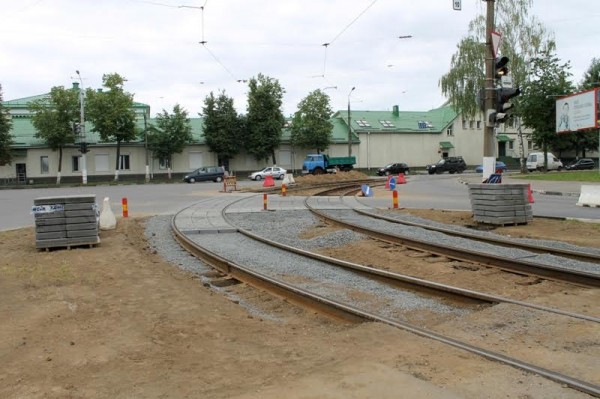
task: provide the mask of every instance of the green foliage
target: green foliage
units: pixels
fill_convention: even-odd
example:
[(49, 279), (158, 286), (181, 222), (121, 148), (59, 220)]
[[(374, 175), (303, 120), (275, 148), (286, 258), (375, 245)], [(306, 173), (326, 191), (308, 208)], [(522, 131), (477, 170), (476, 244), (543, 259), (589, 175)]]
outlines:
[(570, 66), (568, 62), (564, 64), (559, 64), (559, 59), (550, 52), (543, 52), (540, 56), (531, 59), (530, 64), (531, 71), (530, 80), (523, 85), (523, 93), (520, 100), (520, 108), (523, 125), (532, 129), (532, 140), (537, 146), (545, 151), (549, 149), (566, 149), (564, 141), (569, 140), (556, 135), (556, 112), (555, 108), (556, 96), (570, 93), (575, 89), (569, 79), (571, 75), (569, 71)]
[(154, 157), (169, 160), (169, 166), (173, 154), (182, 152), (185, 147), (192, 141), (192, 130), (190, 120), (186, 111), (178, 104), (174, 106), (172, 115), (165, 110), (157, 115), (156, 120), (156, 127), (152, 126), (148, 130), (148, 142), (149, 148), (153, 153)]
[(12, 127), (12, 122), (11, 117), (7, 109), (2, 105), (3, 99), (2, 87), (0, 84), (0, 166), (12, 163), (11, 146), (14, 142), (12, 136), (10, 132)]
[[(495, 31), (500, 32), (503, 38), (500, 50), (501, 54), (509, 58), (509, 68), (515, 86), (520, 86), (526, 81), (528, 74), (528, 66), (526, 61), (545, 51), (555, 50), (555, 43), (553, 38), (535, 17), (529, 15), (529, 9), (533, 0), (504, 0), (495, 2)], [(477, 96), (481, 88), (485, 87), (486, 29), (486, 14), (480, 14), (469, 24), (469, 33), (460, 42), (457, 46), (457, 50), (451, 59), (450, 71), (441, 78), (439, 83), (443, 94), (448, 97), (453, 107), (467, 118), (473, 117), (480, 111), (477, 101)]]
[(283, 95), (285, 91), (278, 82), (278, 80), (259, 74), (257, 78), (250, 79), (246, 120), (245, 139), (245, 147), (248, 153), (254, 156), (256, 160), (267, 160), (270, 155), (276, 164), (275, 151), (280, 145), (282, 129), (284, 125), (285, 119), (281, 110)]
[(298, 109), (294, 115), (290, 129), (291, 131), (291, 138), (293, 145), (308, 149), (315, 148), (318, 154), (328, 148), (331, 142), (333, 125), (330, 121), (330, 117), (333, 111), (330, 105), (330, 97), (321, 91), (317, 89), (306, 96), (298, 105)]
[[(136, 139), (135, 122), (135, 114), (132, 108), (133, 104), (133, 95), (124, 91), (123, 86), (125, 79), (116, 73), (103, 75), (103, 87), (109, 90), (97, 91), (88, 88), (86, 95), (87, 98), (85, 110), (87, 119), (91, 121), (94, 127), (93, 130), (99, 134), (103, 142), (117, 142), (117, 153), (115, 170), (119, 170), (120, 150), (120, 145), (123, 141), (127, 142)], [(118, 173), (115, 173), (115, 180), (118, 180)]]
[[(74, 124), (80, 122), (80, 102), (79, 104), (80, 90), (66, 89), (62, 86), (52, 87), (49, 97), (34, 101), (29, 104), (29, 109), (33, 112), (32, 123), (36, 130), (36, 137), (41, 138), (45, 141), (52, 150), (59, 150), (58, 172), (60, 173), (62, 169), (62, 150), (66, 145), (74, 143), (77, 137), (73, 130)], [(57, 175), (57, 183), (61, 182)]]
[(207, 145), (212, 153), (216, 153), (219, 161), (219, 165), (224, 164), (228, 170), (229, 160), (239, 153), (241, 146), (243, 130), (242, 125), (242, 120), (235, 110), (233, 99), (228, 97), (223, 90), (216, 98), (212, 92), (205, 98), (203, 110), (204, 135)]
[(578, 87), (579, 91), (584, 91), (598, 87), (600, 87), (600, 58), (593, 58), (591, 62), (590, 66), (584, 74), (584, 76)]

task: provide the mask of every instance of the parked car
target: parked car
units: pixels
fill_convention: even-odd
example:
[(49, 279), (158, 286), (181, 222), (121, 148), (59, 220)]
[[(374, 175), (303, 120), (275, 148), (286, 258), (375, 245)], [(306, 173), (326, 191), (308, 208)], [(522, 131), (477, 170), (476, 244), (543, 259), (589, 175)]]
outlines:
[(286, 169), (281, 168), (276, 166), (267, 167), (260, 171), (251, 173), (249, 176), (250, 179), (258, 181), (263, 179), (267, 177), (267, 176), (271, 176), (275, 179), (284, 179), (286, 173), (287, 173)]
[(380, 176), (386, 176), (390, 175), (403, 173), (404, 174), (408, 174), (409, 172), (409, 166), (405, 163), (391, 163), (378, 170), (377, 173)]
[(193, 183), (203, 181), (210, 181), (219, 182), (223, 181), (225, 173), (224, 168), (219, 166), (209, 166), (207, 167), (203, 167), (195, 170), (189, 174), (184, 176), (183, 181), (189, 183)]
[(594, 169), (595, 164), (593, 160), (589, 158), (581, 158), (575, 162), (568, 164), (565, 168), (568, 170), (579, 170)]
[(463, 173), (467, 166), (465, 162), (461, 156), (457, 156), (451, 157), (444, 158), (439, 161), (435, 164), (426, 165), (426, 169), (429, 174), (441, 174), (447, 171), (451, 174), (456, 173)]
[[(544, 152), (533, 152), (529, 153), (526, 162), (526, 166), (529, 172), (533, 172), (535, 170), (542, 170), (544, 167)], [(563, 166), (562, 162), (556, 157), (552, 153), (548, 152), (547, 155), (547, 170), (558, 170), (558, 171), (562, 170)]]
[[(508, 171), (507, 167), (505, 163), (501, 161), (497, 161), (496, 164), (495, 171), (501, 171), (501, 173), (507, 172)], [(475, 172), (479, 173), (483, 173), (483, 167), (484, 166), (480, 165), (475, 168)]]

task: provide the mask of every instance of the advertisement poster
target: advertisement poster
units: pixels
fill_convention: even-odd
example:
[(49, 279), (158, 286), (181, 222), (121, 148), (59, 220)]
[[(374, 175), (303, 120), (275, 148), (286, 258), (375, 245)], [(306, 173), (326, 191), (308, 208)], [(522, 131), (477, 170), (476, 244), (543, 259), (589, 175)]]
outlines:
[(597, 118), (598, 112), (597, 107), (598, 105), (597, 90), (591, 90), (561, 98), (556, 101), (556, 133), (563, 133), (593, 128), (598, 127)]

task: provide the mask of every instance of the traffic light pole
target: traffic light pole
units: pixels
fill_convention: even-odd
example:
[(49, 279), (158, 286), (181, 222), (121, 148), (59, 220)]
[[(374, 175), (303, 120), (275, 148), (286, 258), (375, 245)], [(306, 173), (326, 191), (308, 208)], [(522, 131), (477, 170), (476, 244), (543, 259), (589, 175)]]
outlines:
[[(483, 0), (487, 2), (486, 23), (486, 51), (485, 66), (486, 70), (485, 79), (485, 110), (495, 109), (495, 96), (496, 96), (494, 84), (494, 59), (492, 39), (492, 33), (494, 29), (494, 0)], [(486, 122), (484, 131), (483, 154), (484, 157), (495, 157), (495, 146), (494, 127), (487, 123)]]
[[(78, 69), (76, 72), (79, 78), (81, 84), (80, 89), (80, 141), (85, 144), (86, 138), (85, 129), (84, 106), (84, 99), (83, 82), (79, 72)], [(81, 155), (82, 177), (82, 184), (87, 186), (87, 176), (86, 153), (86, 149), (82, 147)]]

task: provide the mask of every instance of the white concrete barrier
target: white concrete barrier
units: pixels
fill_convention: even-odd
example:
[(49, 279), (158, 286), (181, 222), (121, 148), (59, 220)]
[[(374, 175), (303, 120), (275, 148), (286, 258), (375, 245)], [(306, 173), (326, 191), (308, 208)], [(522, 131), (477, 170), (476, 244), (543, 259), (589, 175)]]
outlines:
[(600, 185), (593, 185), (595, 186), (587, 185), (582, 185), (579, 199), (577, 203), (578, 206), (600, 207)]
[(294, 179), (293, 174), (289, 173), (286, 173), (286, 174), (282, 183), (282, 184), (286, 184), (286, 186), (295, 184), (295, 180)]

